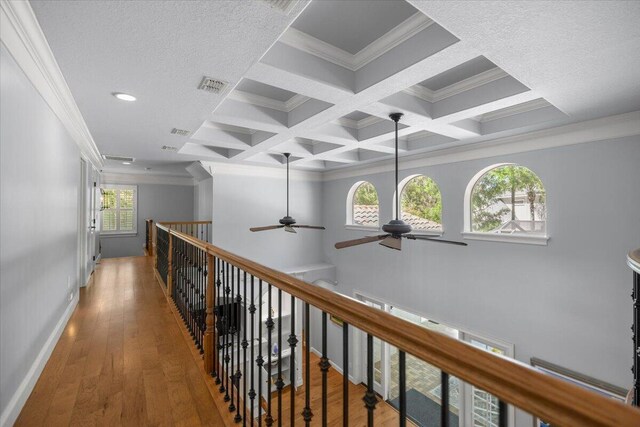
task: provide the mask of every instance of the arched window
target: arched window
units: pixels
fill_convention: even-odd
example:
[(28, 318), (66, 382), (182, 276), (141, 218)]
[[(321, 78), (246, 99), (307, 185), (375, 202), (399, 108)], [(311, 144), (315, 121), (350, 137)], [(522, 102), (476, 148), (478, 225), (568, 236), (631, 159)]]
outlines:
[(401, 192), (400, 201), (401, 219), (412, 226), (413, 230), (428, 232), (442, 232), (442, 203), (440, 190), (436, 183), (429, 177), (422, 175), (414, 175), (406, 178), (400, 184)]
[(514, 164), (502, 164), (489, 167), (479, 172), (470, 183), (467, 189), (465, 228), (467, 232), (478, 233), (486, 233), (498, 235), (533, 236), (546, 237), (546, 192), (542, 182), (538, 176), (528, 168)]
[(347, 225), (352, 225), (356, 226), (377, 228), (379, 225), (379, 204), (377, 191), (373, 185), (366, 181), (360, 181), (353, 185), (349, 192), (347, 199)]

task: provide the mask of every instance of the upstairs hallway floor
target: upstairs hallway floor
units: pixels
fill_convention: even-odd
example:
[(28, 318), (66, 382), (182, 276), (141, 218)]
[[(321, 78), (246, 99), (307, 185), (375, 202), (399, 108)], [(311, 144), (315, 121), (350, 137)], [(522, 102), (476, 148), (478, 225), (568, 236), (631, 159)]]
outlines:
[(17, 421), (16, 426), (116, 425), (135, 426), (151, 425), (210, 426), (224, 425), (203, 378), (162, 291), (153, 274), (152, 258), (147, 257), (103, 259), (95, 274), (93, 284), (88, 288), (81, 289), (80, 302)]

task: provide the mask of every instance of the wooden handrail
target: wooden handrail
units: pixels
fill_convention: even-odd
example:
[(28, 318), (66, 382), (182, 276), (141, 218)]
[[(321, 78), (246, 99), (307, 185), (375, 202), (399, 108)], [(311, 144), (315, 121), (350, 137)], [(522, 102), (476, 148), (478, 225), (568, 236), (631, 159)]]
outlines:
[(502, 400), (558, 426), (597, 426), (636, 427), (640, 425), (640, 410), (594, 393), (569, 383), (544, 374), (523, 363), (479, 349), (471, 345), (430, 330), (369, 306), (357, 300), (305, 282), (294, 277), (244, 258), (175, 230), (167, 230), (172, 235), (205, 250), (211, 255), (229, 263), (299, 299), (346, 322), (442, 370), (490, 393)]
[(207, 220), (205, 221), (157, 221), (158, 223), (163, 224), (166, 226), (174, 225), (187, 224), (212, 224), (212, 220)]

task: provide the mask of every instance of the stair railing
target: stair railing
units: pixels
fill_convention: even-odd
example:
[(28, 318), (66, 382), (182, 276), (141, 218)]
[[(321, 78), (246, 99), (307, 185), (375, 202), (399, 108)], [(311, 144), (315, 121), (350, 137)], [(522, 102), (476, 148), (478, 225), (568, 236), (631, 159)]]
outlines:
[[(327, 334), (327, 317), (339, 318), (342, 323), (342, 424), (346, 427), (350, 423), (349, 350), (350, 330), (361, 330), (367, 337), (366, 391), (361, 396), (368, 426), (375, 425), (375, 410), (380, 401), (374, 391), (373, 337), (397, 347), (399, 354), (399, 400), (398, 425), (404, 426), (408, 424), (406, 385), (406, 353), (441, 369), (441, 426), (449, 426), (449, 376), (455, 376), (499, 398), (496, 426), (508, 426), (508, 405), (512, 405), (555, 426), (640, 426), (640, 412), (637, 408), (615, 401), (556, 378), (546, 375), (523, 363), (482, 350), (460, 341), (409, 322), (350, 298), (310, 284), (207, 243), (184, 233), (156, 223), (159, 239), (163, 230), (168, 236), (168, 260), (160, 262), (160, 249), (158, 265), (169, 265), (167, 289), (203, 357), (206, 372), (214, 377), (216, 385), (235, 422), (271, 426), (315, 423), (319, 420), (323, 426), (329, 425), (328, 401), (337, 391), (333, 389), (332, 396), (328, 396), (329, 346)], [(319, 367), (310, 364), (311, 307), (321, 310), (321, 352)], [(321, 391), (311, 396), (311, 369), (321, 371)], [(303, 345), (299, 346), (302, 324), (306, 325)], [(301, 391), (284, 393), (291, 385)], [(291, 401), (283, 405), (285, 394)]]

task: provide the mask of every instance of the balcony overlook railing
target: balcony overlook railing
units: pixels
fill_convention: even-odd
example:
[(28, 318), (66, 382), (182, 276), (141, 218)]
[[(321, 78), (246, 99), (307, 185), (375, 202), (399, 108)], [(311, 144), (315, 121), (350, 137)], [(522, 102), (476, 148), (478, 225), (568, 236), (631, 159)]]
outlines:
[[(454, 376), (498, 397), (498, 426), (508, 426), (508, 405), (512, 405), (555, 426), (640, 426), (640, 410), (542, 373), (525, 364), (486, 351), (404, 320), (350, 298), (310, 284), (291, 276), (246, 259), (163, 224), (155, 224), (157, 240), (157, 273), (202, 355), (206, 373), (212, 376), (235, 422), (245, 425), (291, 425), (295, 423), (335, 425), (337, 420), (328, 418), (329, 401), (335, 411), (338, 393), (343, 425), (361, 424), (365, 421), (350, 419), (349, 392), (349, 331), (356, 328), (366, 334), (366, 389), (361, 397), (366, 411), (366, 425), (375, 425), (375, 409), (380, 402), (374, 390), (373, 342), (375, 338), (397, 347), (399, 352), (399, 399), (398, 426), (407, 425), (406, 353), (441, 369), (441, 402), (440, 425), (449, 426), (449, 376)], [(327, 377), (330, 366), (327, 315), (342, 319), (342, 394), (334, 388), (329, 396)], [(320, 310), (321, 354), (319, 366), (310, 364), (311, 306)], [(321, 386), (311, 395), (311, 369), (320, 370)], [(297, 391), (285, 393), (291, 387)]]

